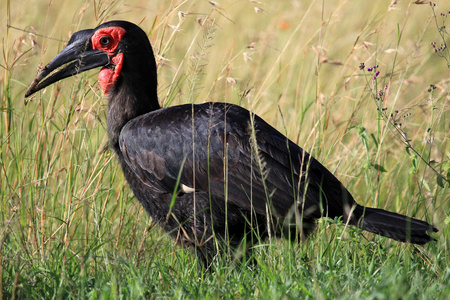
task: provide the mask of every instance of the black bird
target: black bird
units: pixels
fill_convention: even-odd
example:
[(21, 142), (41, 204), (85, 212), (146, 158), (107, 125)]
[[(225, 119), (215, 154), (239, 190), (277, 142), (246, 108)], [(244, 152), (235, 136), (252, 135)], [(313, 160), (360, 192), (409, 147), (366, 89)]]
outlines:
[(342, 217), (343, 221), (367, 231), (400, 241), (423, 245), (433, 239), (426, 232), (438, 230), (426, 222), (384, 210), (360, 206), (336, 177), (310, 155), (256, 115), (237, 105), (222, 103), (189, 104), (165, 108), (159, 106), (157, 94), (157, 70), (152, 48), (144, 31), (134, 24), (126, 21), (111, 21), (92, 29), (84, 30), (74, 33), (67, 45), (37, 76), (27, 91), (26, 97), (62, 79), (100, 66), (99, 82), (108, 99), (107, 127), (110, 145), (116, 154), (126, 179), (137, 198), (152, 218), (183, 245), (193, 245), (202, 261), (208, 262), (218, 253), (238, 248), (243, 244), (251, 245), (255, 239), (270, 236), (287, 236), (303, 239), (314, 227), (315, 220), (322, 217)]

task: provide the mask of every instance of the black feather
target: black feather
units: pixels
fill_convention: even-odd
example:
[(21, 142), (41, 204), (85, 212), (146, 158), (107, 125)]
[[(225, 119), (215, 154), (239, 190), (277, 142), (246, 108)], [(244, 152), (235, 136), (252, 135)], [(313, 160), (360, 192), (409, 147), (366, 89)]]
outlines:
[[(110, 62), (105, 68), (115, 71), (116, 65), (111, 64), (114, 55), (121, 54), (123, 58), (120, 74), (108, 90), (109, 100), (107, 126), (111, 146), (116, 153), (125, 177), (136, 197), (153, 219), (169, 232), (183, 245), (193, 245), (202, 260), (207, 262), (219, 252), (238, 247), (245, 238), (247, 245), (270, 234), (279, 236), (288, 233), (304, 238), (314, 227), (314, 220), (323, 217), (342, 217), (344, 221), (368, 231), (404, 242), (424, 244), (434, 239), (426, 233), (437, 229), (425, 222), (387, 211), (359, 206), (338, 179), (310, 155), (256, 115), (239, 106), (222, 103), (209, 103), (160, 108), (157, 97), (157, 82), (156, 65), (151, 46), (144, 31), (134, 24), (123, 21), (113, 21), (101, 25), (95, 29), (76, 34), (69, 44), (35, 79), (27, 92), (28, 96), (49, 84), (72, 74), (103, 65), (106, 57)], [(122, 26), (124, 33), (114, 53), (104, 52), (93, 48), (91, 33), (108, 30), (113, 31)], [(70, 72), (54, 72), (50, 80), (44, 79), (51, 71), (75, 59), (77, 66), (83, 64), (83, 68), (68, 67)]]

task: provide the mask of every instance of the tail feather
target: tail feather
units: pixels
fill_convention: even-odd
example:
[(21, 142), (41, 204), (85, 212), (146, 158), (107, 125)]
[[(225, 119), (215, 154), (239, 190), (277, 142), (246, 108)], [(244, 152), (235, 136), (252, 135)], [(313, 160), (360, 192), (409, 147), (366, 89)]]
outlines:
[(407, 242), (417, 244), (424, 244), (435, 239), (428, 235), (428, 232), (437, 232), (438, 230), (429, 223), (402, 215), (380, 209), (364, 207), (358, 205), (353, 212), (352, 222), (351, 223), (367, 231), (403, 242)]

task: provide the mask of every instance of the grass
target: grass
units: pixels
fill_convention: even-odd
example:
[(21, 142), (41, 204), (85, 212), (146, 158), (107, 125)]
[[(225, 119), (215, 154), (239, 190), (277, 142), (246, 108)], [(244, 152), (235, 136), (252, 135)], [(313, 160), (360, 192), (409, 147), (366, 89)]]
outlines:
[[(1, 87), (0, 218), (0, 298), (108, 299), (113, 298), (361, 298), (446, 299), (450, 293), (449, 235), (450, 227), (450, 168), (449, 127), (450, 74), (448, 49), (434, 53), (432, 43), (448, 42), (449, 34), (439, 28), (450, 23), (441, 14), (450, 10), (449, 4), (442, 0), (434, 7), (406, 2), (391, 4), (382, 1), (360, 2), (340, 0), (322, 1), (221, 1), (214, 5), (206, 1), (60, 1), (33, 0), (20, 3), (5, 0), (0, 7), (3, 22), (0, 31), (2, 52), (0, 83)], [(203, 272), (197, 266), (195, 256), (175, 245), (150, 219), (133, 197), (111, 152), (107, 149), (105, 99), (99, 91), (96, 70), (55, 84), (25, 103), (23, 96), (40, 63), (45, 64), (61, 49), (72, 33), (113, 19), (125, 19), (140, 24), (148, 33), (157, 55), (160, 103), (165, 106), (189, 102), (224, 101), (239, 104), (251, 109), (312, 154), (340, 179), (360, 204), (387, 209), (429, 221), (438, 227), (437, 241), (422, 247), (403, 244), (365, 233), (334, 220), (320, 220), (318, 230), (305, 243), (292, 245), (283, 240), (268, 240), (257, 246), (254, 257), (259, 263), (254, 269), (229, 263), (225, 257), (217, 261), (214, 272)], [(378, 78), (366, 68), (378, 64)], [(365, 63), (366, 69), (360, 70), (359, 63)]]

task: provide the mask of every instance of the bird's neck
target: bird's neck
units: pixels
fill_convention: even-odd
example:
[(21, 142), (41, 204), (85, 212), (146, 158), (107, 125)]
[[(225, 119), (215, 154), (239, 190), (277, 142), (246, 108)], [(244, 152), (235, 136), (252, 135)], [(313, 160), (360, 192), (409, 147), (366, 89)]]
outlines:
[(121, 82), (119, 87), (113, 90), (108, 96), (109, 100), (108, 104), (107, 127), (110, 144), (117, 153), (118, 149), (118, 140), (122, 129), (127, 122), (139, 116), (158, 109), (160, 108), (157, 97), (156, 88), (156, 83), (142, 84), (138, 86), (132, 83), (127, 85), (127, 82)]

